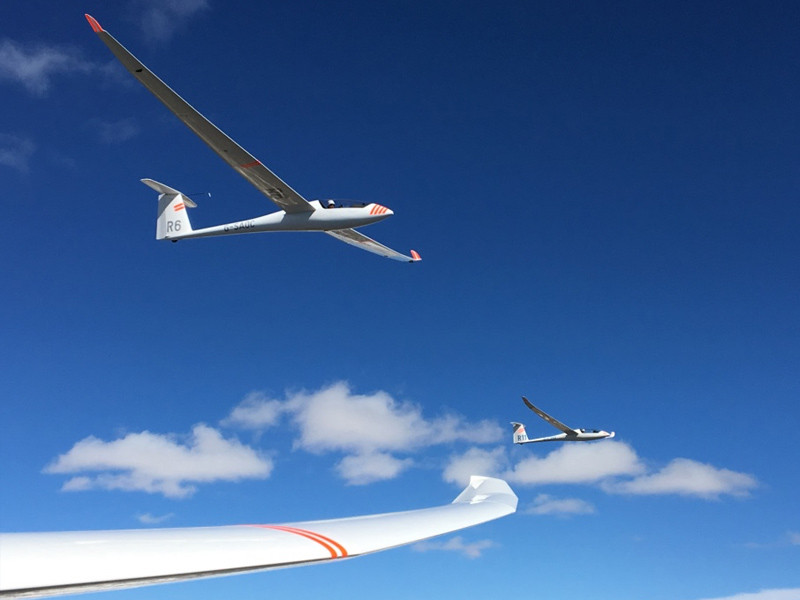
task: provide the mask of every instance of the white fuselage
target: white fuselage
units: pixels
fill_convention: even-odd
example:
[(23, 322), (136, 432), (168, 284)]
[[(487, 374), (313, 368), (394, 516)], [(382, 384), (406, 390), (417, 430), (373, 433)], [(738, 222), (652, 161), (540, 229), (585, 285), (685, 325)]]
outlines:
[(561, 441), (589, 441), (614, 437), (614, 432), (610, 433), (602, 430), (594, 431), (582, 431), (578, 430), (571, 434), (563, 433), (546, 437), (530, 439), (514, 442), (517, 443), (531, 443), (538, 442)]
[(255, 218), (184, 232), (171, 231), (169, 220), (166, 224), (165, 239), (173, 240), (234, 234), (280, 231), (327, 231), (360, 227), (380, 221), (392, 215), (393, 211), (380, 205), (372, 203), (362, 207), (347, 207), (323, 208), (319, 201), (310, 201), (315, 210), (309, 212), (295, 213), (287, 213), (282, 210)]

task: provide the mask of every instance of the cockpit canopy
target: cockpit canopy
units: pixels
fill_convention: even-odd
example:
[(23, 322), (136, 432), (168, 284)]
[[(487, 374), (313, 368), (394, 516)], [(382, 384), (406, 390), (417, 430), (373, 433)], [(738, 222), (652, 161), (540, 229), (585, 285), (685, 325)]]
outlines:
[(325, 199), (323, 200), (319, 200), (320, 205), (325, 208), (361, 208), (366, 206), (370, 203), (363, 202), (353, 201), (348, 201), (333, 199)]

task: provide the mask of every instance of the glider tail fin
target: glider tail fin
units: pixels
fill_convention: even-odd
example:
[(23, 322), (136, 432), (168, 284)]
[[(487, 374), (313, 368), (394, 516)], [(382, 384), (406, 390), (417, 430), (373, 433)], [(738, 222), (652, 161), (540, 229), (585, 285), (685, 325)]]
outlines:
[(150, 179), (141, 179), (142, 183), (159, 193), (158, 202), (158, 212), (156, 238), (157, 240), (182, 238), (193, 231), (186, 209), (196, 207), (195, 203), (182, 193), (170, 187)]
[(524, 443), (528, 441), (528, 437), (525, 428), (524, 424), (516, 422), (512, 422), (513, 430), (513, 442), (516, 444), (520, 444)]

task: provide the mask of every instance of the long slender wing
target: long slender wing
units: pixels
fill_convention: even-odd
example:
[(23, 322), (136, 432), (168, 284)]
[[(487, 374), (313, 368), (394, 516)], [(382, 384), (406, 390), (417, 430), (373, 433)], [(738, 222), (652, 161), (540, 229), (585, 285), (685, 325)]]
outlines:
[(414, 542), (475, 525), (513, 513), (518, 499), (504, 480), (473, 476), (468, 486), (451, 504), (412, 511), (280, 525), (248, 525), (194, 528), (46, 533), (16, 533), (0, 535), (0, 598), (32, 598), (147, 585), (195, 578), (219, 576), (353, 557)]
[(341, 229), (326, 231), (324, 232), (342, 241), (367, 251), (392, 259), (405, 262), (417, 262), (421, 260), (420, 255), (412, 249), (410, 257), (389, 248), (353, 229)]
[(564, 432), (570, 434), (574, 434), (575, 430), (567, 426), (549, 415), (532, 404), (524, 395), (522, 398), (527, 407), (533, 411), (543, 419), (555, 427)]
[(109, 33), (104, 30), (94, 18), (87, 14), (86, 17), (95, 32), (127, 70), (228, 164), (287, 213), (310, 212), (314, 210), (307, 201), (252, 155), (236, 143), (184, 100), (137, 59)]

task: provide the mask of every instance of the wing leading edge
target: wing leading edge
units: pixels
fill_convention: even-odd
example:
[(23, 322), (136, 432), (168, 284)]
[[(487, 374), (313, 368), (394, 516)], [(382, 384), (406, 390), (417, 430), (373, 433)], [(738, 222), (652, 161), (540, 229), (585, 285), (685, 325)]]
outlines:
[(245, 150), (190, 105), (152, 72), (110, 34), (104, 30), (94, 18), (87, 14), (85, 17), (95, 32), (127, 70), (228, 164), (287, 213), (311, 212), (314, 208), (305, 199), (251, 154)]
[(535, 406), (524, 396), (522, 398), (527, 407), (543, 419), (555, 427), (567, 434), (576, 434), (575, 430), (567, 426)]
[(2, 558), (0, 565), (0, 598), (32, 598), (148, 585), (196, 578), (220, 576), (353, 557), (411, 543), (489, 521), (515, 512), (518, 498), (504, 480), (473, 476), (465, 489), (451, 504), (425, 509), (348, 518), (277, 525), (248, 525), (192, 528), (44, 533), (13, 533), (0, 535)]
[(385, 257), (404, 262), (417, 262), (421, 260), (420, 255), (415, 251), (411, 249), (411, 256), (405, 255), (385, 246), (353, 229), (350, 228), (346, 229), (324, 231), (329, 235), (337, 239), (346, 243), (362, 249)]

